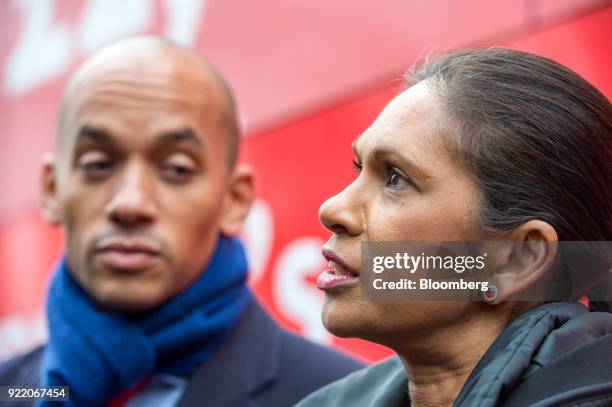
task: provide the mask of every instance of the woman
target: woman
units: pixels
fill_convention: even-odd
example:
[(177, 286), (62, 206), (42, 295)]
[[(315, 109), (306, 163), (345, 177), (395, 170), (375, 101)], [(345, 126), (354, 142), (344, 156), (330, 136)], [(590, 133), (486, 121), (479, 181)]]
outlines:
[[(319, 214), (323, 225), (333, 233), (323, 252), (331, 267), (319, 277), (318, 284), (326, 293), (322, 316), (325, 327), (336, 336), (361, 338), (393, 348), (398, 355), (358, 372), (311, 395), (298, 406), (459, 406), (594, 405), (612, 405), (612, 317), (606, 302), (590, 302), (590, 311), (579, 302), (510, 301), (546, 278), (558, 264), (554, 249), (557, 241), (611, 241), (612, 108), (608, 100), (586, 81), (553, 61), (527, 53), (497, 48), (455, 53), (430, 61), (408, 77), (408, 88), (389, 103), (369, 129), (354, 144), (357, 177), (346, 189), (323, 204)], [(509, 270), (494, 291), (487, 292), (486, 301), (445, 302), (369, 301), (363, 298), (359, 273), (362, 241), (403, 241), (471, 241), (504, 240), (522, 242), (529, 254), (509, 252), (502, 256)], [(610, 294), (601, 277), (610, 270), (580, 269), (567, 300), (575, 300), (595, 289)]]

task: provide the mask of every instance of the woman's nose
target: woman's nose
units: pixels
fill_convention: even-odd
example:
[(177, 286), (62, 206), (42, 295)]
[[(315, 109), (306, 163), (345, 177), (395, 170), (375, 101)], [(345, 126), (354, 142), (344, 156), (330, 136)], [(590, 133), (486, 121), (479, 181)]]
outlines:
[(362, 233), (363, 223), (358, 198), (355, 193), (355, 184), (353, 183), (341, 192), (325, 201), (321, 206), (319, 210), (319, 218), (324, 227), (336, 234), (347, 234), (351, 236), (357, 236)]

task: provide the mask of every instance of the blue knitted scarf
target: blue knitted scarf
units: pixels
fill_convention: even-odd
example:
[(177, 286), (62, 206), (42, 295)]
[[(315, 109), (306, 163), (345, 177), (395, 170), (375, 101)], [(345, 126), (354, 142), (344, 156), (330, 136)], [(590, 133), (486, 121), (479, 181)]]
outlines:
[[(49, 327), (49, 339), (45, 349), (41, 373), (41, 386), (70, 386), (70, 405), (85, 406), (102, 406), (119, 392), (132, 386), (141, 378), (155, 372), (163, 372), (187, 377), (222, 344), (253, 298), (246, 284), (247, 265), (243, 248), (238, 240), (221, 237), (210, 263), (198, 279), (179, 295), (150, 313), (138, 319), (98, 309), (71, 276), (65, 258), (60, 262), (52, 279), (46, 308)], [(56, 403), (43, 402), (44, 406)]]

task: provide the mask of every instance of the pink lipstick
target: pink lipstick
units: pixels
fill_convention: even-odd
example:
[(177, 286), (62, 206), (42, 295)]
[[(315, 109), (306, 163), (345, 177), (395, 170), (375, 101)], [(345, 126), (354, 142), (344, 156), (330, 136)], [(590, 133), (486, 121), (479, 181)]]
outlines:
[(356, 270), (350, 267), (341, 259), (330, 250), (324, 249), (322, 253), (324, 257), (328, 260), (328, 268), (319, 275), (317, 279), (317, 287), (322, 290), (330, 290), (343, 287), (350, 287), (358, 284), (359, 275)]

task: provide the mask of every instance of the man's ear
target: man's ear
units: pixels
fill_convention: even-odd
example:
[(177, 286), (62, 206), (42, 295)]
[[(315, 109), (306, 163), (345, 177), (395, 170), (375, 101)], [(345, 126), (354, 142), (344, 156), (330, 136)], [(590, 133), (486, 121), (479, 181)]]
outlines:
[(245, 165), (239, 165), (230, 175), (228, 187), (224, 201), (224, 205), (220, 223), (220, 230), (223, 235), (228, 236), (237, 236), (251, 206), (254, 199), (255, 192), (253, 176), (251, 168)]
[(558, 239), (556, 231), (549, 223), (538, 220), (531, 220), (522, 224), (511, 232), (501, 244), (495, 254), (495, 259), (491, 259), (495, 262), (494, 273), (494, 279), (499, 291), (496, 303), (508, 300), (519, 299), (525, 299), (520, 295), (541, 288), (552, 274), (551, 269), (556, 257), (558, 245)]
[(61, 215), (59, 202), (57, 194), (56, 161), (56, 157), (51, 154), (43, 156), (42, 166), (42, 170), (40, 186), (42, 210), (43, 216), (48, 223), (52, 225), (61, 225)]

